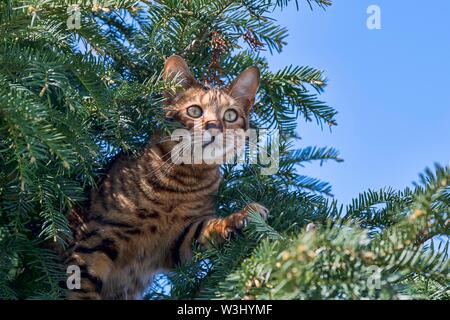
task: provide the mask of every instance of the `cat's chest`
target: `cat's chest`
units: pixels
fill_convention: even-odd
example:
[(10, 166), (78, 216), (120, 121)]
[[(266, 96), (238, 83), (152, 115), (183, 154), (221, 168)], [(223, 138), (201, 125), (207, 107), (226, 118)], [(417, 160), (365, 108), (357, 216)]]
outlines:
[(139, 191), (136, 195), (138, 201), (157, 208), (168, 214), (180, 215), (184, 212), (203, 210), (211, 206), (210, 200), (217, 193), (221, 180), (220, 171), (215, 167), (192, 171), (188, 168), (180, 166), (166, 168), (162, 166), (156, 161), (150, 161), (144, 170), (136, 172), (138, 177), (135, 181), (135, 189)]
[(146, 201), (140, 204), (140, 215), (143, 219), (151, 217), (156, 218), (170, 227), (176, 224), (182, 224), (189, 221), (198, 216), (202, 216), (212, 214), (214, 211), (214, 205), (215, 201), (213, 195), (205, 195), (204, 197), (198, 198), (178, 198), (164, 197), (159, 198), (155, 201)]

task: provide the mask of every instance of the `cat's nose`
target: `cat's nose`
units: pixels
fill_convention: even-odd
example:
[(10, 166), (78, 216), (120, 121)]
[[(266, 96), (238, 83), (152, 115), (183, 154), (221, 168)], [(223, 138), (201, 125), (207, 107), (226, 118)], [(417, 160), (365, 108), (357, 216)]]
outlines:
[(205, 124), (204, 129), (205, 131), (203, 137), (204, 141), (206, 141), (206, 145), (205, 143), (204, 146), (216, 141), (216, 138), (221, 134), (222, 130), (222, 126), (220, 122), (214, 121), (210, 121)]
[(215, 121), (211, 121), (207, 123), (206, 122), (205, 130), (218, 131), (222, 131), (222, 126), (220, 122)]

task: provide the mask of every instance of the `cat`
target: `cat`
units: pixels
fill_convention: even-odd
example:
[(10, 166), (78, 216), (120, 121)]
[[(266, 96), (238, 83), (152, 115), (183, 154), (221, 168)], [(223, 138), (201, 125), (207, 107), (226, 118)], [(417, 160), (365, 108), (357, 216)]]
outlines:
[[(177, 142), (155, 136), (138, 156), (121, 156), (111, 165), (98, 188), (91, 191), (88, 220), (84, 223), (84, 235), (72, 248), (68, 265), (78, 265), (81, 271), (81, 288), (68, 290), (68, 299), (140, 299), (156, 272), (169, 269), (192, 259), (192, 242), (196, 241), (206, 248), (211, 241), (223, 242), (234, 232), (245, 227), (247, 214), (251, 211), (258, 212), (265, 220), (270, 212), (262, 204), (250, 203), (241, 210), (222, 219), (214, 215), (214, 196), (217, 192), (221, 179), (219, 164), (175, 164), (169, 156)], [(249, 67), (225, 88), (216, 88), (202, 85), (195, 80), (186, 62), (180, 56), (174, 55), (166, 59), (162, 78), (166, 81), (178, 81), (179, 89), (174, 92), (165, 92), (164, 115), (189, 130), (197, 128), (222, 132), (226, 129), (248, 129), (250, 112), (254, 103), (260, 80), (260, 73), (257, 67)]]

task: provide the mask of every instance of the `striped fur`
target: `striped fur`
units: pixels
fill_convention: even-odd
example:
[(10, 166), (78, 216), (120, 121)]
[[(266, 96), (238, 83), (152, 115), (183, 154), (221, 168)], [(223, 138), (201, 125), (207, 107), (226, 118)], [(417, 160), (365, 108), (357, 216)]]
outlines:
[[(194, 240), (205, 246), (213, 239), (219, 242), (227, 239), (231, 233), (245, 226), (246, 215), (250, 208), (267, 217), (268, 211), (261, 205), (254, 203), (226, 218), (214, 217), (215, 198), (221, 179), (218, 165), (203, 164), (192, 165), (186, 164), (174, 165), (167, 156), (174, 146), (174, 142), (162, 142), (156, 136), (139, 156), (121, 156), (114, 161), (97, 190), (92, 190), (89, 207), (89, 216), (83, 227), (83, 234), (72, 249), (68, 263), (79, 265), (81, 272), (81, 289), (69, 290), (68, 299), (138, 299), (151, 281), (155, 272), (172, 268), (192, 258), (192, 244)], [(254, 73), (258, 70), (253, 68), (252, 79), (238, 79), (227, 89), (206, 88), (196, 84), (182, 59), (174, 55), (166, 61), (165, 78), (169, 79), (174, 72), (182, 75), (183, 90), (167, 96), (167, 116), (179, 122), (187, 128), (192, 128), (194, 122), (186, 113), (186, 108), (193, 104), (200, 105), (206, 111), (201, 121), (204, 129), (208, 123), (215, 122), (219, 128), (247, 128), (249, 112), (254, 100), (259, 79)], [(225, 123), (220, 117), (224, 108), (231, 106), (239, 110), (239, 118), (232, 124)], [(244, 88), (248, 96), (241, 95)]]

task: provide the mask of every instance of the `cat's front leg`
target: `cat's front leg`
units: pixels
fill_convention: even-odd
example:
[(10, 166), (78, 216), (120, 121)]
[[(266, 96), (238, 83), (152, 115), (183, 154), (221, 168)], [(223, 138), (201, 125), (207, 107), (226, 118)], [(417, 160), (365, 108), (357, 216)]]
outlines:
[(227, 239), (229, 239), (232, 234), (243, 228), (247, 225), (248, 219), (248, 215), (250, 212), (254, 212), (258, 213), (266, 220), (270, 211), (259, 203), (250, 203), (245, 207), (241, 210), (232, 214), (227, 217), (223, 218), (215, 218), (207, 221), (198, 239), (199, 242), (204, 245), (208, 245), (211, 240), (213, 240), (220, 243)]
[(78, 266), (81, 278), (80, 283), (81, 287), (72, 289), (67, 292), (67, 298), (70, 300), (98, 300), (102, 299), (102, 287), (112, 268), (112, 263), (108, 258), (97, 252), (89, 255), (85, 254), (75, 253), (71, 258), (71, 265)]

